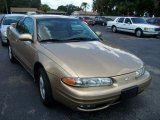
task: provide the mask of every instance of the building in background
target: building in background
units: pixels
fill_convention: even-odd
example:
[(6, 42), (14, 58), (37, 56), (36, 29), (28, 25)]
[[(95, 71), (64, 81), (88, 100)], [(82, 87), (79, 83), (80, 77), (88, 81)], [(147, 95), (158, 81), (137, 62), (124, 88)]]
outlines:
[(15, 7), (13, 8), (34, 8), (38, 9), (39, 8), (41, 4), (41, 0), (0, 0), (0, 14), (3, 13), (1, 14), (7, 13), (11, 13), (10, 9), (11, 11), (11, 8)]
[(56, 10), (50, 10), (52, 11), (48, 11), (44, 14), (48, 14), (61, 15), (66, 15), (67, 13), (67, 12)]
[(10, 9), (10, 13), (16, 13), (25, 14), (29, 12), (34, 12), (39, 13), (39, 10), (36, 8), (23, 8), (11, 7)]
[(95, 11), (96, 12), (91, 12), (79, 11), (74, 11), (72, 14), (72, 16), (98, 16), (99, 14)]

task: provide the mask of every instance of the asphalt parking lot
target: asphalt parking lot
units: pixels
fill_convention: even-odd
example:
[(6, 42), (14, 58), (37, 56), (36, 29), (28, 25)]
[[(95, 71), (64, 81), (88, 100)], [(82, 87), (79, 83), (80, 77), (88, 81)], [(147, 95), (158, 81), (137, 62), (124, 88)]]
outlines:
[(95, 31), (101, 31), (103, 35), (104, 42), (109, 45), (123, 49), (128, 51), (136, 55), (144, 61), (147, 69), (149, 70), (152, 76), (152, 82), (148, 89), (141, 94), (134, 98), (128, 100), (119, 104), (110, 107), (104, 110), (93, 112), (80, 112), (74, 111), (58, 103), (53, 106), (49, 108), (44, 107), (41, 103), (39, 99), (39, 95), (37, 86), (34, 83), (32, 78), (24, 69), (19, 63), (13, 64), (9, 62), (7, 51), (7, 47), (2, 47), (0, 44), (0, 120), (160, 120), (160, 37), (154, 38), (150, 37), (138, 38), (132, 34), (120, 33), (113, 33), (105, 27), (101, 26), (95, 26), (91, 28)]

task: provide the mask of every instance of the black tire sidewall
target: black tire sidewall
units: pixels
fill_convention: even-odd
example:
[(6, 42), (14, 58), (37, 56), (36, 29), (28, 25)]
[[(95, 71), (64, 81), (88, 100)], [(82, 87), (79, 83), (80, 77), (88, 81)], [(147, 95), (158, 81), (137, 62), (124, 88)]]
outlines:
[[(9, 43), (8, 45), (8, 55), (9, 59), (13, 64), (16, 60), (15, 57), (13, 55), (12, 49)], [(9, 46), (11, 50), (11, 59), (9, 56)]]
[[(42, 103), (46, 106), (50, 106), (52, 103), (52, 95), (51, 86), (49, 80), (49, 79), (45, 70), (43, 69), (45, 68), (40, 68), (38, 71), (38, 83), (40, 98)], [(39, 82), (40, 80), (40, 76), (42, 76), (44, 84), (45, 94), (45, 98), (43, 99), (41, 95)]]
[(5, 44), (2, 40), (1, 38), (1, 45), (4, 46), (5, 46)]
[[(113, 26), (112, 28), (112, 32), (116, 33), (117, 29), (116, 26)], [(115, 27), (115, 31), (113, 30)]]

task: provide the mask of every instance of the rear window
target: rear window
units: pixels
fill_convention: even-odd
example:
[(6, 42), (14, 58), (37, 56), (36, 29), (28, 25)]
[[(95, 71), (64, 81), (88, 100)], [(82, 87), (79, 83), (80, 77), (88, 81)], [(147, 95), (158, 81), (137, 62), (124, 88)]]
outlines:
[(154, 23), (154, 19), (149, 19), (145, 21), (149, 22), (147, 23)]
[(15, 23), (19, 21), (22, 17), (23, 16), (9, 16), (5, 17), (3, 21), (3, 25), (12, 25), (10, 24)]
[(138, 23), (146, 24), (147, 22), (142, 18), (131, 18), (132, 22), (135, 24), (140, 24)]

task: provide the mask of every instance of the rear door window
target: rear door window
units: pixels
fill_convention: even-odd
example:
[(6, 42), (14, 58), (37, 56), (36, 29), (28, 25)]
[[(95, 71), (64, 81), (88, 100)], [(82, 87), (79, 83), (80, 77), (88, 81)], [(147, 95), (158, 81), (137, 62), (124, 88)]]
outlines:
[(125, 18), (119, 18), (118, 23), (123, 23), (124, 19)]
[(125, 21), (126, 22), (124, 23), (131, 24), (131, 20), (128, 18), (126, 18)]

